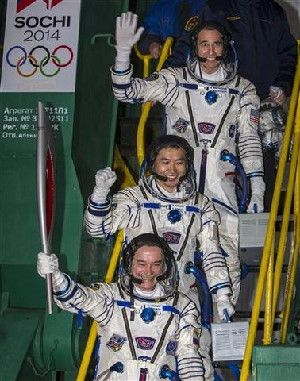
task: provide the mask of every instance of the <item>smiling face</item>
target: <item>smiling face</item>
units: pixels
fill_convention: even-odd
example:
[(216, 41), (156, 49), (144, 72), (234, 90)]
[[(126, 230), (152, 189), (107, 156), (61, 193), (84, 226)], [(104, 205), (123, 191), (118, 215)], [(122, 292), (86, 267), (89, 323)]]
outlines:
[(206, 58), (205, 62), (200, 63), (202, 69), (205, 73), (210, 74), (214, 73), (220, 65), (221, 61), (218, 57), (221, 57), (224, 52), (224, 47), (222, 35), (219, 31), (215, 29), (211, 30), (207, 29), (204, 29), (199, 32), (197, 42), (197, 54), (199, 58)]
[(180, 182), (181, 177), (185, 175), (187, 170), (186, 155), (185, 151), (181, 148), (162, 148), (157, 155), (155, 160), (153, 169), (155, 173), (167, 179), (165, 180), (157, 179), (158, 184), (165, 190), (170, 193), (173, 193), (177, 188)]
[(142, 283), (136, 286), (143, 291), (151, 291), (155, 289), (157, 282), (156, 277), (163, 274), (164, 268), (164, 259), (161, 248), (154, 246), (141, 246), (135, 253), (133, 257), (132, 262), (131, 270), (132, 274), (135, 278), (142, 279)]

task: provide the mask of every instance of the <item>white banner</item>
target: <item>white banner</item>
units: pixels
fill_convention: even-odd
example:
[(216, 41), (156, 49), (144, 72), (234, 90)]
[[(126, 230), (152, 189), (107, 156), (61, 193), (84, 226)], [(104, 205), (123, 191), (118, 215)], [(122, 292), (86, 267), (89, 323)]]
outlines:
[(7, 0), (6, 25), (2, 64), (2, 75), (0, 91), (5, 92), (75, 92), (75, 82), (80, 12), (80, 0)]

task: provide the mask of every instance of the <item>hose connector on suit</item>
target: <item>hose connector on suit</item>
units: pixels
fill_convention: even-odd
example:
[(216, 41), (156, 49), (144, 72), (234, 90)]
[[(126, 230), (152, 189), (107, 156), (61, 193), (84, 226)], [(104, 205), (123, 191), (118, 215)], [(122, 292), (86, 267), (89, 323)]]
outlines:
[(242, 165), (236, 156), (228, 151), (229, 150), (222, 150), (220, 157), (221, 161), (226, 161), (235, 166), (235, 170), (237, 175), (238, 175), (241, 180), (241, 190), (237, 185), (237, 195), (239, 207), (239, 212), (243, 214), (246, 210), (249, 202), (249, 195), (248, 180), (246, 174)]
[(200, 304), (201, 310), (201, 322), (208, 330), (213, 319), (213, 315), (212, 298), (204, 273), (195, 265), (194, 266), (193, 262), (188, 262), (185, 269), (185, 273), (189, 274), (193, 274), (195, 276), (196, 280), (201, 287), (203, 291), (203, 300)]

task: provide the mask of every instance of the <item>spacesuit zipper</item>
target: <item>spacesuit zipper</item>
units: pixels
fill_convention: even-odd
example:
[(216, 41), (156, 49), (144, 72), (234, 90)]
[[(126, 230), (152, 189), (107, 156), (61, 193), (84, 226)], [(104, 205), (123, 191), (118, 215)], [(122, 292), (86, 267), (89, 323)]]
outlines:
[(198, 189), (199, 193), (204, 194), (206, 177), (207, 156), (208, 154), (207, 144), (211, 142), (211, 141), (207, 139), (203, 139), (199, 141), (204, 144), (204, 148), (202, 150), (201, 161), (199, 179), (199, 185)]
[(199, 187), (198, 189), (199, 193), (204, 194), (205, 184), (206, 176), (206, 172), (207, 158), (208, 152), (206, 148), (204, 149), (202, 149), (201, 162), (200, 168), (199, 183)]
[(140, 368), (140, 374), (139, 381), (146, 381), (147, 379), (148, 369), (146, 368)]

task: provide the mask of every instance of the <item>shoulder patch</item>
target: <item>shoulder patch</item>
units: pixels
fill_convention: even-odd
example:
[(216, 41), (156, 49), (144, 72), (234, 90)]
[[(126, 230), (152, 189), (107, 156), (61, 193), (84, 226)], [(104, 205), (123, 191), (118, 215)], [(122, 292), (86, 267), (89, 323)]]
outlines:
[(153, 81), (158, 79), (159, 78), (159, 74), (156, 72), (153, 73), (145, 79), (147, 80), (145, 81)]
[(99, 290), (100, 288), (100, 284), (98, 283), (92, 283), (90, 286), (91, 289), (95, 290)]
[(189, 32), (193, 30), (198, 24), (199, 18), (198, 16), (194, 16), (190, 18), (187, 22), (184, 29)]

